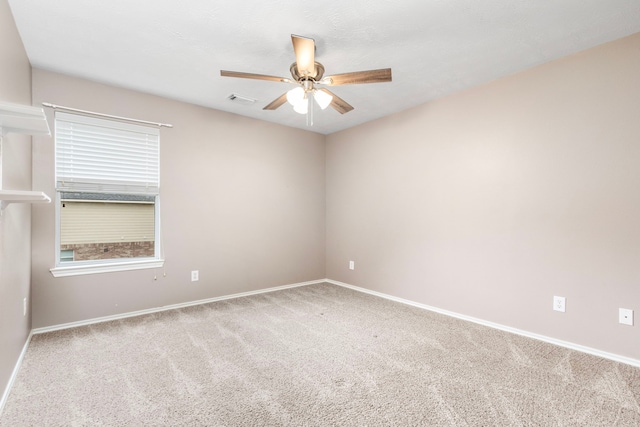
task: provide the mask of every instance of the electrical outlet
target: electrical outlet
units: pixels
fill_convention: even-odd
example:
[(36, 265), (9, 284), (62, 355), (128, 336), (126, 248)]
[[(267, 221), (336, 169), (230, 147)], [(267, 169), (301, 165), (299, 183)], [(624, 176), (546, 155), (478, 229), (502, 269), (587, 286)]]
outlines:
[(355, 268), (355, 262), (353, 261), (349, 261), (349, 268), (350, 270), (354, 270)]
[(627, 325), (633, 326), (633, 310), (620, 308), (619, 311), (619, 323)]
[(199, 279), (199, 272), (198, 270), (194, 270), (192, 271), (191, 272), (191, 281), (198, 281)]
[(554, 296), (553, 303), (553, 309), (556, 311), (563, 312), (567, 311), (565, 310), (566, 304), (566, 298), (564, 297), (558, 296)]

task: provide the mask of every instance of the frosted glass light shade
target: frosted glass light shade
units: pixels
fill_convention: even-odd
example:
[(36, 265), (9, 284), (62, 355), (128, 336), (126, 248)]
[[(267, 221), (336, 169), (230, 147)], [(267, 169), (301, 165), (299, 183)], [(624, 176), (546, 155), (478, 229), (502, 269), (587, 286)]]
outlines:
[(295, 88), (288, 91), (286, 97), (288, 102), (295, 107), (297, 105), (303, 101), (305, 93), (303, 88), (299, 86)]
[(323, 91), (317, 90), (315, 91), (314, 92), (314, 96), (315, 100), (321, 108), (321, 109), (325, 109), (329, 106), (332, 101), (333, 96)]
[(294, 111), (301, 114), (306, 114), (308, 110), (308, 101), (307, 94), (302, 87), (297, 87), (289, 91), (288, 90), (286, 97), (288, 102), (294, 107)]
[(294, 111), (301, 114), (307, 114), (308, 110), (308, 99), (305, 97), (299, 102), (295, 105), (294, 106)]

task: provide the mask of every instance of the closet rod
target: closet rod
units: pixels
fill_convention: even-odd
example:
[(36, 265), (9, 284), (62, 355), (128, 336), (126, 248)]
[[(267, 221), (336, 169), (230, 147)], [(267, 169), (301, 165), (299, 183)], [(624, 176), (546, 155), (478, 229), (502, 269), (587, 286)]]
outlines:
[(45, 102), (42, 103), (43, 106), (61, 110), (81, 113), (89, 115), (110, 118), (129, 122), (133, 122), (143, 124), (152, 125), (160, 127), (167, 127), (171, 128), (174, 126), (171, 124), (167, 124), (134, 119), (111, 115), (84, 110), (61, 106)]

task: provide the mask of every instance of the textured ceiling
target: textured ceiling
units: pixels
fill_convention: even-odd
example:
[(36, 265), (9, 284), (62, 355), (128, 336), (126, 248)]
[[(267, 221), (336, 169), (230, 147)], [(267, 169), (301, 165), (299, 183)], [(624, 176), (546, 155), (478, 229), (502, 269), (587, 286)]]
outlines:
[[(640, 0), (368, 0), (329, 0), (307, 3), (296, 0), (247, 0), (225, 1), (197, 0), (120, 0), (100, 1), (72, 0), (8, 0), (32, 66), (299, 128), (306, 128), (305, 119), (286, 104), (275, 111), (262, 111), (263, 107), (293, 86), (285, 83), (220, 77), (220, 69), (289, 77), (289, 67), (294, 58), (290, 35), (296, 34), (314, 38), (317, 46), (316, 59), (326, 67), (326, 75), (390, 67), (393, 71), (393, 82), (334, 87), (334, 92), (356, 108), (343, 116), (331, 108), (316, 112), (312, 131), (327, 134), (354, 126), (472, 86), (480, 84), (640, 31)], [(226, 99), (232, 93), (257, 99), (254, 105), (242, 105)]]

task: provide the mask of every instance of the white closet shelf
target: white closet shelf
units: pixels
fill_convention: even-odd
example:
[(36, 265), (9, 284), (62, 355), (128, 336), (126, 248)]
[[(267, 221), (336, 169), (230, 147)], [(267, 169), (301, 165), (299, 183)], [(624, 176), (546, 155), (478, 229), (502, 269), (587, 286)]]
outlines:
[(7, 205), (11, 203), (51, 203), (51, 198), (41, 191), (33, 191), (11, 190), (0, 190), (0, 210), (4, 210)]
[(18, 133), (36, 135), (51, 135), (44, 110), (41, 108), (30, 106), (0, 102), (0, 136), (13, 132)]

